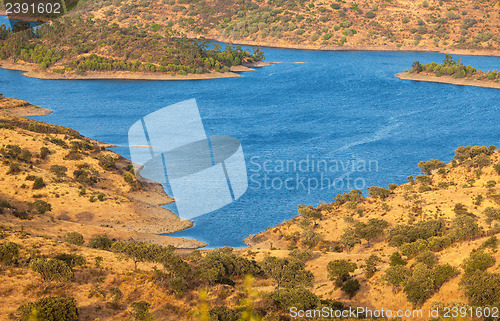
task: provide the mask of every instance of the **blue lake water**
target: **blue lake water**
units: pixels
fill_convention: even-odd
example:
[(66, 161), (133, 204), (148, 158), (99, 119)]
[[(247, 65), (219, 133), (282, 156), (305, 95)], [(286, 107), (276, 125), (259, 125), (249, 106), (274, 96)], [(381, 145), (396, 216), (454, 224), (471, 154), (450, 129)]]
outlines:
[[(337, 193), (374, 185), (386, 186), (390, 183), (403, 183), (410, 174), (418, 174), (417, 161), (436, 158), (447, 162), (451, 160), (456, 147), (462, 145), (498, 145), (500, 136), (500, 90), (400, 80), (394, 75), (408, 68), (416, 60), (425, 63), (443, 60), (444, 54), (408, 52), (329, 52), (264, 48), (266, 60), (281, 63), (243, 73), (242, 77), (210, 80), (186, 81), (44, 80), (25, 78), (21, 72), (0, 69), (0, 92), (9, 97), (16, 97), (53, 110), (52, 114), (35, 118), (50, 123), (71, 127), (91, 138), (118, 145), (113, 150), (128, 158), (127, 131), (134, 122), (157, 109), (191, 98), (196, 98), (207, 134), (233, 136), (241, 141), (247, 164), (250, 188), (239, 200), (221, 209), (194, 219), (195, 227), (171, 235), (198, 239), (208, 243), (210, 248), (222, 246), (244, 246), (243, 238), (295, 216), (297, 205), (332, 201)], [(457, 56), (465, 63), (485, 70), (500, 69), (500, 57)], [(325, 183), (313, 190), (315, 181)], [(327, 179), (336, 184), (327, 188)], [(288, 162), (288, 168), (279, 165)]]

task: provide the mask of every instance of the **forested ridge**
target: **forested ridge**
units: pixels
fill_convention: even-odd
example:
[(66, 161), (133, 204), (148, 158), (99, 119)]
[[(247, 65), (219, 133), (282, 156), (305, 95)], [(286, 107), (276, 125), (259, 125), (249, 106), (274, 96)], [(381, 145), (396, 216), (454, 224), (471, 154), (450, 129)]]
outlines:
[(81, 74), (87, 71), (139, 71), (176, 73), (183, 75), (190, 73), (200, 74), (214, 71), (223, 72), (228, 71), (230, 67), (265, 58), (258, 48), (253, 52), (229, 45), (224, 48), (217, 44), (210, 47), (207, 40), (190, 39), (174, 31), (170, 28), (157, 25), (122, 27), (104, 20), (88, 18), (66, 18), (42, 25), (35, 29), (29, 29), (17, 32), (12, 32), (3, 26), (0, 27), (0, 59), (36, 63), (42, 70), (60, 73), (71, 72)]

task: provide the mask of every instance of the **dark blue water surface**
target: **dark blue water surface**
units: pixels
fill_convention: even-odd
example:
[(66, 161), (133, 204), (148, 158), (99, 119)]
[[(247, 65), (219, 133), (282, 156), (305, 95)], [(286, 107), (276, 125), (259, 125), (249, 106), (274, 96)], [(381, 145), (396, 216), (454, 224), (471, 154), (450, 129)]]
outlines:
[[(210, 80), (184, 81), (43, 80), (24, 77), (21, 72), (0, 69), (0, 92), (9, 97), (16, 97), (53, 110), (52, 114), (35, 118), (50, 123), (72, 127), (91, 138), (118, 145), (114, 150), (128, 158), (127, 135), (129, 127), (137, 120), (162, 107), (195, 97), (208, 135), (225, 135), (240, 138), (247, 163), (250, 188), (239, 200), (219, 210), (196, 218), (194, 227), (171, 235), (198, 239), (208, 243), (210, 248), (221, 246), (244, 246), (243, 238), (293, 217), (299, 204), (316, 204), (321, 201), (331, 202), (337, 193), (373, 185), (386, 186), (390, 183), (404, 183), (408, 175), (418, 173), (417, 161), (435, 158), (448, 162), (452, 159), (454, 149), (461, 145), (498, 145), (500, 135), (499, 108), (500, 90), (400, 80), (394, 75), (408, 68), (416, 60), (425, 63), (443, 60), (443, 54), (407, 52), (340, 52), (293, 50), (265, 48), (266, 60), (281, 63), (243, 73), (242, 77)], [(499, 69), (500, 58), (461, 56), (463, 62), (484, 70)], [(323, 186), (312, 189), (322, 178)], [(328, 185), (327, 179), (335, 183), (334, 187)], [(269, 178), (265, 187), (264, 174)], [(282, 162), (289, 167), (278, 167)], [(288, 188), (281, 186), (287, 180)]]

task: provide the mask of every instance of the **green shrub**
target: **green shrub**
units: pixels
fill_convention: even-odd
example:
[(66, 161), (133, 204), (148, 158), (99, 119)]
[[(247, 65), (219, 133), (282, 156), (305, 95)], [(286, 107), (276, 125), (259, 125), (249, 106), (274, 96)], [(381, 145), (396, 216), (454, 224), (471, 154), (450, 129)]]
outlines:
[(46, 159), (49, 154), (50, 154), (50, 150), (46, 147), (41, 147), (40, 150), (40, 158), (42, 159)]
[(304, 286), (311, 286), (314, 278), (313, 273), (305, 269), (305, 263), (294, 258), (289, 257), (287, 258), (279, 258), (271, 256), (266, 256), (260, 264), (260, 266), (265, 274), (273, 278), (276, 282), (278, 288), (283, 287), (288, 288)]
[(132, 183), (134, 180), (134, 178), (132, 174), (128, 172), (124, 173), (123, 175), (125, 182), (130, 183)]
[(395, 266), (400, 265), (405, 266), (408, 262), (402, 258), (401, 254), (400, 253), (396, 251), (397, 252), (393, 252), (389, 258), (390, 260), (390, 266)]
[(436, 265), (434, 268), (435, 286), (436, 290), (440, 288), (444, 283), (448, 281), (452, 278), (459, 274), (458, 270), (447, 263), (448, 264), (441, 265)]
[(101, 235), (96, 235), (92, 237), (89, 241), (89, 247), (104, 250), (108, 250), (110, 249), (112, 244), (112, 240), (105, 234)]
[(348, 295), (351, 300), (357, 292), (358, 292), (361, 286), (358, 280), (356, 279), (349, 279), (342, 285), (341, 290), (344, 292)]
[(64, 297), (50, 296), (39, 299), (34, 302), (24, 304), (17, 309), (21, 321), (37, 320), (58, 321), (69, 321), (78, 320), (79, 314), (75, 299), (71, 297)]
[(45, 184), (43, 178), (37, 177), (34, 181), (33, 185), (33, 189), (40, 189), (45, 187)]
[(35, 258), (30, 263), (30, 268), (35, 272), (39, 273), (41, 277), (45, 282), (49, 283), (52, 281), (69, 281), (73, 280), (74, 276), (72, 269), (63, 261), (56, 259), (50, 259), (48, 260)]
[(241, 320), (240, 318), (239, 320), (240, 313), (236, 310), (238, 309), (233, 309), (223, 306), (217, 306), (215, 307), (214, 307), (209, 310), (210, 320), (236, 321)]
[(416, 262), (423, 263), (429, 267), (431, 268), (438, 263), (438, 259), (436, 255), (432, 252), (431, 251), (427, 251), (420, 254), (415, 257)]
[(9, 165), (9, 169), (7, 173), (8, 174), (17, 174), (21, 172), (21, 167), (19, 163), (17, 163), (11, 162)]
[(52, 210), (52, 208), (51, 204), (45, 201), (41, 200), (36, 200), (36, 201), (28, 203), (28, 206), (31, 211), (35, 211), (39, 214), (43, 214)]
[(16, 243), (12, 242), (3, 242), (1, 243), (0, 244), (0, 263), (3, 265), (10, 265), (15, 262), (15, 260), (19, 255), (19, 247)]
[(141, 321), (146, 321), (153, 320), (153, 317), (149, 311), (151, 305), (148, 302), (144, 301), (139, 301), (137, 302), (133, 302), (131, 305), (132, 309), (131, 314), (133, 316), (134, 320)]
[(76, 266), (81, 266), (86, 264), (86, 261), (84, 257), (80, 255), (74, 254), (62, 253), (55, 256), (55, 259), (65, 262), (68, 266), (72, 268)]
[(110, 155), (99, 155), (98, 158), (99, 164), (103, 169), (107, 170), (112, 169), (116, 169), (116, 162), (114, 158)]
[(319, 298), (314, 294), (306, 289), (302, 289), (283, 289), (274, 291), (269, 294), (269, 298), (272, 299), (277, 307), (288, 311), (290, 308), (294, 307), (300, 310), (305, 310), (314, 309), (319, 303)]
[(478, 271), (484, 271), (493, 265), (495, 261), (493, 257), (489, 254), (479, 250), (480, 251), (475, 251), (471, 252), (471, 253), (467, 259), (465, 259), (462, 266), (466, 274), (467, 273), (472, 273)]
[(370, 19), (375, 18), (375, 16), (376, 16), (374, 12), (370, 11), (369, 11), (365, 14), (366, 16), (366, 17)]
[(417, 306), (423, 305), (435, 292), (434, 275), (433, 271), (426, 266), (426, 265), (422, 263), (418, 263), (415, 268), (411, 276), (405, 284), (404, 291), (407, 297), (407, 300)]
[(357, 267), (356, 263), (341, 259), (337, 259), (333, 261), (330, 261), (327, 265), (327, 269), (328, 275), (330, 280), (334, 281), (338, 279), (347, 279), (351, 273), (355, 271)]
[(83, 245), (84, 241), (83, 235), (77, 232), (67, 232), (64, 238), (65, 242), (76, 245), (80, 246)]
[(93, 176), (90, 172), (85, 170), (79, 169), (80, 170), (75, 170), (73, 173), (75, 180), (82, 184), (91, 186), (97, 183), (97, 177)]
[(391, 190), (387, 189), (383, 187), (372, 186), (367, 188), (368, 192), (369, 192), (370, 196), (384, 200), (385, 199), (391, 194)]
[(481, 246), (481, 248), (487, 248), (496, 249), (498, 246), (498, 238), (494, 235), (487, 239)]
[(66, 166), (60, 165), (52, 165), (50, 168), (50, 172), (51, 172), (57, 176), (58, 178), (66, 176), (67, 168)]
[(384, 278), (387, 282), (393, 286), (393, 290), (397, 290), (400, 286), (404, 286), (406, 283), (408, 279), (411, 274), (410, 270), (405, 267), (402, 265), (397, 265), (389, 267), (385, 272), (385, 274)]

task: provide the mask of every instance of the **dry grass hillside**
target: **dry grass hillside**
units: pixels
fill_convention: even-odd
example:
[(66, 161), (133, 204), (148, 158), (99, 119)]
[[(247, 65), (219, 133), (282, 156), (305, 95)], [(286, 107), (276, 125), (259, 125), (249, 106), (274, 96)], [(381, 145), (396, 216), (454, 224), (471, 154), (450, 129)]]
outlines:
[[(424, 174), (409, 178), (407, 184), (368, 188), (369, 196), (364, 196), (358, 191), (338, 195), (334, 203), (299, 207), (299, 216), (247, 239), (248, 249), (221, 249), (202, 251), (179, 248), (200, 246), (196, 241), (162, 237), (155, 234), (187, 223), (169, 217), (170, 226), (163, 224), (169, 213), (159, 210), (157, 204), (165, 202), (166, 197), (157, 184), (142, 185), (131, 175), (129, 162), (71, 129), (15, 117), (0, 116), (0, 279), (0, 320), (172, 320), (289, 321), (291, 306), (306, 310), (323, 309), (342, 311), (358, 307), (396, 311), (448, 306), (453, 307), (498, 306), (500, 302), (500, 258), (497, 235), (500, 231), (500, 151), (494, 147), (459, 147), (450, 165), (434, 160), (418, 163)], [(403, 320), (428, 320), (425, 314)]]
[(173, 29), (194, 37), (203, 37), (228, 42), (269, 46), (318, 49), (411, 50), (429, 50), (473, 53), (497, 54), (500, 46), (499, 27), (499, 7), (495, 0), (465, 0), (453, 1), (431, 0), (414, 1), (400, 0), (373, 0), (277, 1), (249, 0), (235, 1), (191, 0), (113, 1), (87, 0), (82, 2), (78, 14), (89, 15), (125, 26), (141, 25), (157, 30), (162, 28)]
[[(391, 185), (389, 189), (376, 189), (366, 198), (353, 193), (339, 196), (334, 203), (299, 209), (299, 216), (278, 226), (249, 237), (246, 241), (253, 249), (265, 249), (272, 253), (286, 252), (295, 248), (314, 249), (317, 254), (306, 266), (314, 273), (315, 279), (313, 292), (326, 298), (334, 298), (353, 306), (365, 306), (381, 309), (410, 309), (414, 306), (408, 301), (401, 288), (395, 292), (386, 280), (385, 272), (390, 268), (390, 255), (398, 250), (408, 262), (407, 267), (414, 269), (420, 254), (431, 251), (440, 264), (449, 264), (459, 272), (424, 301), (423, 310), (442, 302), (449, 305), (458, 302), (467, 303), (468, 299), (459, 283), (464, 275), (462, 264), (472, 251), (479, 250), (487, 240), (496, 244), (496, 236), (500, 231), (498, 222), (500, 211), (500, 188), (497, 184), (500, 179), (500, 151), (496, 150), (489, 156), (477, 156), (448, 164), (441, 163), (438, 169), (431, 170), (433, 174), (410, 177), (411, 182), (401, 185)], [(361, 286), (358, 293), (351, 299), (329, 280), (326, 267), (329, 261), (342, 259), (357, 263), (357, 267), (351, 276), (360, 280)], [(405, 234), (397, 230), (396, 226), (420, 226), (432, 230), (432, 223), (441, 222), (442, 226), (416, 246), (419, 236), (412, 240), (398, 241), (397, 234)], [(380, 258), (372, 277), (366, 278), (366, 261), (373, 253)], [(491, 253), (496, 263), (489, 267), (488, 272), (499, 272), (500, 253), (495, 249)], [(374, 219), (387, 221), (388, 225), (377, 230)], [(468, 217), (467, 222), (459, 221), (458, 217)], [(496, 291), (496, 300), (500, 299)]]
[[(118, 239), (133, 239), (171, 244), (180, 247), (198, 247), (204, 244), (200, 242), (160, 236), (158, 234), (173, 232), (189, 227), (193, 223), (179, 219), (174, 213), (158, 206), (172, 201), (164, 192), (161, 186), (156, 184), (141, 183), (134, 178), (131, 162), (106, 149), (98, 143), (82, 136), (76, 131), (59, 126), (54, 126), (37, 121), (7, 116), (0, 116), (0, 153), (2, 160), (0, 164), (0, 199), (11, 204), (12, 209), (6, 209), (0, 217), (0, 222), (9, 226), (23, 225), (27, 231), (37, 230), (43, 234), (54, 236), (61, 235), (68, 231), (77, 231), (89, 237), (96, 234), (106, 234)], [(5, 98), (1, 101), (11, 104), (17, 104), (18, 100), (9, 100)], [(9, 112), (12, 108), (1, 109)]]

